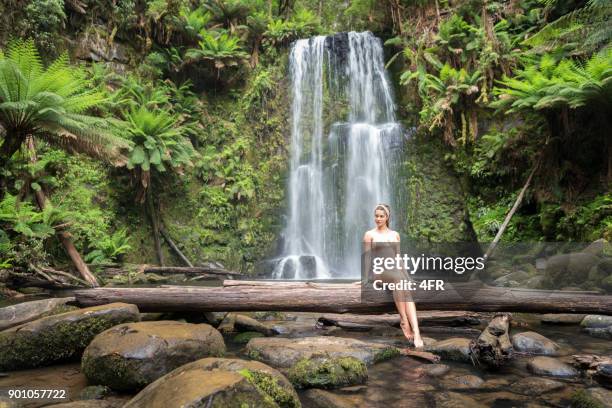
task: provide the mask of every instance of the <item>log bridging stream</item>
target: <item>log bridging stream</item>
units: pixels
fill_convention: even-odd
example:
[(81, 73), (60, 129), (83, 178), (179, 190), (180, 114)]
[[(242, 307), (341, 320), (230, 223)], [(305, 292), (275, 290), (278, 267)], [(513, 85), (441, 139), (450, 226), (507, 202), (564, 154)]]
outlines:
[[(368, 314), (374, 312), (390, 312), (396, 310), (390, 292), (377, 292), (362, 299), (362, 289), (357, 283), (350, 283), (224, 280), (222, 286), (213, 287), (191, 286), (170, 286), (138, 288), (110, 287), (76, 290), (72, 292), (80, 306), (91, 306), (119, 302), (135, 304), (142, 312), (189, 311), (294, 311)], [(612, 296), (579, 291), (565, 291), (494, 287), (475, 282), (454, 283), (452, 288), (438, 292), (417, 292), (413, 296), (419, 310), (462, 310), (480, 312), (586, 313), (612, 314)]]

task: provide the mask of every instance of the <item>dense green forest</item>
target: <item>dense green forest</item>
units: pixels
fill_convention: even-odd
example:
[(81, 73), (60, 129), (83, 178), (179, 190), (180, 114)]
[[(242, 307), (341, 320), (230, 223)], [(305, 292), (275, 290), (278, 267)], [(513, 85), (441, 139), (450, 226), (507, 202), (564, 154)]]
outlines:
[(0, 9), (0, 268), (69, 267), (70, 259), (62, 244), (67, 238), (90, 265), (122, 262), (181, 264), (161, 235), (168, 235), (194, 264), (215, 260), (234, 270), (251, 271), (258, 260), (274, 251), (285, 211), (290, 93), (286, 70), (291, 41), (320, 34), (369, 30), (384, 41), (387, 65), (394, 83), (399, 118), (412, 135), (404, 162), (410, 199), (405, 236), (434, 241), (475, 239), (491, 241), (531, 173), (534, 177), (502, 241), (592, 241), (599, 238), (612, 239), (612, 140), (610, 136), (612, 93), (611, 5), (608, 1), (534, 0), (487, 1), (349, 0), (345, 2), (305, 0), (1, 0)]

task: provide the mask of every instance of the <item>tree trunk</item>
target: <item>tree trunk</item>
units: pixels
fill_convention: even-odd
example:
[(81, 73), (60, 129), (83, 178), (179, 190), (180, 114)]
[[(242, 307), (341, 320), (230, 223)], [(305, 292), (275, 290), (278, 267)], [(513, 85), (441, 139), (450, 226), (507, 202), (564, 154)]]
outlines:
[[(84, 280), (95, 287), (100, 286), (96, 278), (90, 271), (87, 265), (83, 260), (80, 254), (72, 242), (70, 233), (66, 231), (60, 230), (57, 235), (76, 268)], [(35, 194), (38, 205), (42, 211), (46, 206), (47, 199), (41, 188)], [(33, 137), (28, 137), (28, 148), (30, 152), (30, 161), (35, 164), (37, 160)]]
[(514, 214), (519, 207), (522, 201), (526, 191), (538, 167), (538, 161), (532, 170), (518, 196), (513, 206), (507, 215), (492, 243), (491, 243), (484, 256), (486, 260), (491, 256), (501, 238), (511, 219)]
[(470, 353), (473, 359), (477, 362), (485, 365), (489, 367), (499, 367), (509, 361), (513, 353), (513, 349), (508, 335), (511, 317), (507, 314), (499, 314), (494, 317), (480, 335), (477, 340), (473, 340), (470, 344)]
[[(362, 298), (362, 287), (353, 283), (269, 282), (259, 285), (255, 282), (247, 282), (243, 285), (236, 285), (237, 281), (224, 281), (224, 287), (166, 286), (159, 288), (126, 288), (112, 287), (78, 290), (73, 294), (82, 306), (91, 306), (117, 302), (135, 303), (141, 311), (293, 311), (356, 313), (364, 314), (395, 311), (395, 306), (391, 293), (378, 291)], [(578, 291), (563, 291), (492, 287), (473, 282), (450, 284), (444, 291), (418, 291), (413, 294), (418, 310), (462, 310), (492, 312), (507, 311), (545, 313), (585, 313), (612, 314), (612, 296), (600, 295)]]
[(159, 229), (159, 230), (162, 235), (168, 244), (171, 248), (184, 263), (189, 267), (193, 267), (193, 265), (189, 260), (183, 253), (176, 245), (167, 232), (160, 224)]
[(146, 202), (147, 210), (151, 224), (156, 254), (160, 265), (164, 267), (164, 260), (162, 251), (161, 246), (160, 233), (159, 222), (153, 201), (153, 198), (150, 184), (147, 189), (146, 196)]
[[(4, 168), (14, 154), (18, 151), (24, 140), (24, 136), (19, 135), (11, 138), (5, 137), (1, 147), (0, 148), (0, 163), (2, 163), (2, 167)], [(8, 177), (3, 174), (5, 173), (0, 171), (0, 200), (3, 199), (8, 188)]]

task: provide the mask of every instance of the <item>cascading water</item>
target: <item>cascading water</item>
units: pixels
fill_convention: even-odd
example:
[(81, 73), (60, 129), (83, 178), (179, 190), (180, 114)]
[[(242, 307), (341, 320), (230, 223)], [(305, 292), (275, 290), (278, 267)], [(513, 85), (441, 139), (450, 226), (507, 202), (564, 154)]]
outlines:
[(393, 95), (385, 70), (381, 41), (369, 32), (360, 33), (350, 32), (329, 36), (320, 36), (296, 41), (291, 50), (290, 65), (292, 88), (291, 147), (288, 222), (283, 235), (284, 245), (282, 256), (276, 264), (272, 277), (303, 279), (355, 277), (360, 275), (361, 240), (366, 230), (372, 227), (373, 208), (379, 203), (389, 203), (396, 214), (402, 203), (392, 186), (404, 132), (395, 119)]

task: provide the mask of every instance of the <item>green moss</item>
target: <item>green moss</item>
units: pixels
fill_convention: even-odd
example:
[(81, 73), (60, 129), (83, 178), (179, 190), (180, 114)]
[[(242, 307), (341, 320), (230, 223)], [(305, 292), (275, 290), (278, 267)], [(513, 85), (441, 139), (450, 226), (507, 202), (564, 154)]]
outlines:
[(249, 331), (247, 332), (240, 333), (233, 338), (233, 342), (235, 343), (242, 344), (246, 344), (251, 338), (264, 337), (265, 337), (263, 333)]
[(392, 347), (387, 347), (375, 354), (373, 361), (375, 363), (381, 362), (389, 359), (394, 358), (400, 355), (400, 351), (398, 348)]
[(147, 379), (140, 374), (137, 366), (130, 360), (118, 355), (108, 355), (94, 358), (87, 356), (82, 357), (81, 369), (84, 374), (92, 384), (101, 384), (106, 385), (116, 390), (129, 390), (142, 388), (152, 381)]
[(27, 332), (8, 332), (0, 333), (0, 370), (14, 370), (48, 365), (58, 361), (66, 360), (80, 356), (85, 348), (97, 334), (115, 325), (134, 320), (129, 318), (117, 319), (110, 319), (104, 316), (94, 316), (75, 322), (63, 321), (41, 329), (38, 333), (34, 334)]
[(68, 312), (72, 311), (77, 310), (80, 308), (76, 306), (67, 305), (63, 304), (64, 305), (59, 305), (52, 309), (40, 315), (39, 318)]
[(248, 358), (255, 360), (261, 360), (261, 355), (259, 351), (255, 350), (247, 350), (246, 353), (245, 353)]
[(603, 404), (589, 395), (587, 391), (583, 389), (581, 389), (574, 392), (571, 396), (571, 404), (572, 408), (604, 408)]
[(332, 388), (365, 383), (367, 379), (367, 369), (365, 364), (361, 361), (353, 357), (341, 357), (337, 358), (303, 359), (297, 362), (289, 371), (288, 378), (296, 387), (301, 388), (315, 387), (320, 388)]
[(301, 407), (301, 403), (294, 393), (290, 392), (286, 388), (279, 384), (279, 379), (271, 374), (257, 370), (250, 370), (246, 368), (238, 372), (245, 377), (258, 389), (263, 393), (268, 396), (277, 404), (282, 408), (297, 408)]

